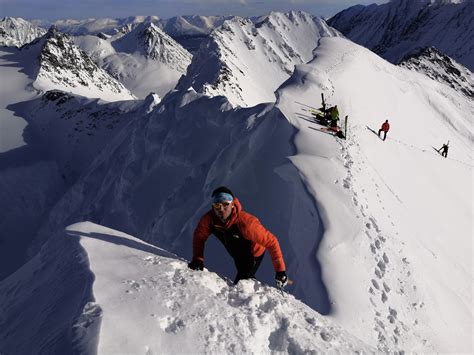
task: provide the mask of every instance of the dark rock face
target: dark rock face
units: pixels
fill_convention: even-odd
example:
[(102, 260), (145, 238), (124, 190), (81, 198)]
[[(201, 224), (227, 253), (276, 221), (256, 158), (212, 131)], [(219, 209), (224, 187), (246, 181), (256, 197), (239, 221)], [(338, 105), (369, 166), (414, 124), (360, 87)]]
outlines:
[(337, 29), (351, 40), (372, 50), (384, 58), (395, 64), (399, 63), (403, 58), (414, 50), (421, 47), (435, 47), (472, 71), (474, 67), (474, 23), (473, 19), (474, 9), (474, 0), (465, 0), (460, 2), (449, 0), (393, 0), (387, 4), (365, 6), (359, 5), (351, 7), (337, 14), (328, 20), (328, 24)]
[(451, 58), (433, 47), (428, 47), (424, 48), (418, 49), (404, 58), (399, 65), (415, 71), (421, 72), (433, 79), (440, 82), (444, 82), (454, 89), (462, 93), (468, 97), (474, 98), (474, 82), (472, 78), (472, 73), (466, 68), (457, 63)]

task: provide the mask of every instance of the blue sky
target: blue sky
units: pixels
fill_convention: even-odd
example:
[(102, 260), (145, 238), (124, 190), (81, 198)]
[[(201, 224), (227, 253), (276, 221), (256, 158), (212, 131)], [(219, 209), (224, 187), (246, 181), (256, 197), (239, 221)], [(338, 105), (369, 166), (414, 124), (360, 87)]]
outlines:
[(204, 15), (238, 15), (242, 17), (266, 14), (271, 11), (286, 11), (294, 9), (306, 11), (317, 15), (326, 16), (332, 15), (352, 5), (358, 4), (385, 3), (389, 0), (259, 0), (0, 0), (0, 17), (8, 16), (17, 17), (22, 17), (26, 19), (44, 19), (51, 20), (71, 18), (79, 19), (86, 18), (101, 18), (106, 17), (115, 18), (139, 15), (155, 15), (162, 18), (167, 18), (179, 15), (199, 14)]

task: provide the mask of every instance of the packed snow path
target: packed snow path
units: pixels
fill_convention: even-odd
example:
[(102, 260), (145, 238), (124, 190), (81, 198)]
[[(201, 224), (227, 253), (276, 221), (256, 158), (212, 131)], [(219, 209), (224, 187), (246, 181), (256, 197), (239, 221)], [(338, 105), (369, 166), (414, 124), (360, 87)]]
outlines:
[[(469, 233), (472, 229), (472, 202), (470, 194), (464, 194), (472, 182), (472, 134), (469, 121), (474, 110), (472, 102), (453, 90), (423, 76), (391, 65), (367, 50), (345, 39), (321, 39), (312, 62), (297, 67), (294, 74), (277, 92), (277, 106), (292, 124), (299, 129), (295, 139), (297, 155), (291, 157), (321, 207), (325, 232), (318, 255), (333, 307), (332, 316), (358, 336), (383, 351), (466, 351), (471, 345), (472, 310), (468, 306), (472, 297), (472, 274), (468, 271), (472, 261), (472, 249)], [(320, 107), (320, 92), (325, 93), (328, 105), (338, 104), (341, 116), (349, 115), (348, 139), (342, 140), (322, 132), (311, 114), (310, 107)], [(448, 159), (443, 158), (432, 149), (449, 138), (452, 143)], [(386, 118), (393, 124), (386, 142), (377, 137), (377, 130)], [(445, 301), (455, 294), (457, 302)]]
[(326, 352), (370, 352), (375, 351), (336, 326), (319, 314), (290, 295), (256, 281), (246, 280), (235, 286), (230, 282), (209, 271), (198, 272), (188, 269), (186, 262), (169, 253), (123, 233), (86, 222), (69, 226), (67, 233), (69, 237), (80, 237), (80, 243), (85, 249), (91, 270), (95, 277), (93, 288), (95, 302), (86, 303), (83, 313), (75, 327), (81, 341), (85, 344), (90, 343), (91, 337), (97, 336), (97, 322), (101, 322), (97, 350), (99, 354), (126, 353), (145, 353), (149, 354), (168, 353), (268, 353), (273, 351), (289, 353)]

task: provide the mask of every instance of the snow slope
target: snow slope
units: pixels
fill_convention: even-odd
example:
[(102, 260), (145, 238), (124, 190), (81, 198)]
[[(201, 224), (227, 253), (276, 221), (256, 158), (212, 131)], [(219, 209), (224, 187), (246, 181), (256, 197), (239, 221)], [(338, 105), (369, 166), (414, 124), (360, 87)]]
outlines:
[(365, 6), (357, 5), (349, 8), (337, 14), (328, 20), (329, 25), (337, 29), (350, 39), (372, 50), (393, 63), (397, 63), (408, 54), (421, 47), (435, 47), (472, 71), (474, 70), (474, 53), (473, 49), (474, 27), (473, 17), (474, 9), (474, 2), (470, 0), (392, 0), (386, 4)]
[[(472, 122), (474, 107), (472, 100), (444, 85), (417, 74), (391, 65), (367, 50), (342, 39), (322, 39), (314, 60), (306, 65), (298, 66), (293, 77), (279, 89), (277, 106), (298, 129), (295, 141), (298, 154), (291, 159), (302, 175), (310, 192), (315, 196), (322, 214), (325, 230), (318, 256), (322, 265), (323, 277), (334, 305), (332, 314), (344, 327), (371, 344), (369, 336), (381, 351), (402, 350), (421, 352), (454, 352), (467, 353), (472, 351), (472, 248), (471, 239), (473, 210), (472, 204)], [(319, 131), (304, 103), (319, 106), (313, 99), (324, 91), (330, 104), (338, 104), (342, 115), (349, 115), (348, 141), (337, 140)], [(385, 142), (378, 139), (375, 132), (386, 118), (390, 120), (392, 127)], [(433, 150), (449, 139), (451, 149), (447, 160)]]
[(121, 33), (104, 40), (95, 36), (76, 37), (75, 43), (87, 53), (101, 67), (122, 83), (134, 94), (140, 98), (145, 98), (150, 92), (154, 92), (162, 96), (175, 87), (179, 79), (185, 72), (191, 61), (191, 54), (160, 29), (152, 23), (137, 24), (129, 33)]
[(235, 18), (225, 21), (223, 25), (212, 32), (208, 39), (202, 43), (199, 51), (195, 54), (186, 74), (180, 81), (177, 86), (184, 90), (192, 86), (194, 90), (212, 96), (225, 95), (234, 106), (251, 106), (264, 102), (272, 102), (276, 99), (273, 94), (277, 87), (291, 75), (295, 64), (305, 63), (312, 58), (312, 51), (317, 45), (319, 38), (326, 36), (339, 36), (338, 32), (331, 28), (321, 19), (303, 12), (281, 13), (273, 12), (256, 24), (250, 19)]
[(53, 23), (60, 31), (74, 36), (93, 35), (104, 33), (111, 35), (116, 33), (117, 29), (129, 25), (135, 25), (146, 22), (158, 23), (160, 19), (155, 16), (128, 16), (130, 17), (116, 19), (106, 18), (101, 18), (97, 19), (93, 18), (87, 19), (68, 19), (58, 20)]
[(46, 30), (35, 25), (30, 22), (20, 18), (5, 17), (0, 20), (0, 46), (11, 46), (20, 47), (25, 44), (29, 43), (35, 39), (42, 36), (46, 33)]
[[(471, 353), (472, 347), (472, 139), (473, 101), (465, 95), (420, 73), (392, 65), (366, 49), (340, 38), (323, 38), (310, 63), (297, 66), (291, 77), (276, 91), (277, 103), (246, 108), (234, 108), (224, 96), (210, 97), (191, 90), (170, 92), (158, 106), (151, 105), (108, 143), (42, 220), (29, 263), (0, 283), (0, 341), (12, 348), (28, 351), (31, 342), (45, 352), (68, 348), (66, 342), (79, 339), (73, 346), (93, 350), (99, 340), (94, 315), (100, 316), (100, 311), (94, 303), (82, 308), (91, 298), (87, 271), (77, 245), (63, 236), (65, 225), (87, 220), (137, 236), (189, 260), (191, 253), (191, 234), (198, 220), (209, 208), (211, 191), (222, 183), (231, 187), (248, 211), (254, 214), (279, 238), (290, 277), (296, 281), (287, 291), (378, 351)], [(143, 261), (140, 271), (119, 270), (112, 254), (97, 255), (103, 247), (91, 241), (87, 246), (97, 283), (96, 293), (105, 300), (114, 275), (120, 275), (114, 285), (133, 292), (144, 307), (154, 279), (139, 280), (138, 274), (146, 273), (144, 255), (138, 258), (122, 253), (117, 257)], [(244, 308), (249, 322), (266, 299), (260, 293), (266, 286), (246, 286), (227, 292), (221, 281), (207, 273), (194, 273), (181, 266), (167, 264), (167, 270), (177, 276), (178, 286), (184, 273), (198, 284), (215, 286), (214, 308), (222, 314), (224, 299), (236, 299), (240, 309), (245, 306), (244, 298), (250, 298), (254, 308)], [(286, 314), (296, 314), (293, 325), (301, 326), (298, 337), (284, 321), (270, 320), (274, 328), (261, 330), (259, 320), (255, 320), (255, 335), (263, 335), (275, 350), (291, 351), (295, 338), (302, 349), (307, 345), (302, 312), (291, 309)], [(318, 107), (322, 91), (330, 104), (338, 104), (342, 116), (349, 115), (348, 139), (344, 141), (320, 131), (307, 106)], [(191, 333), (196, 329), (193, 316), (165, 304), (163, 316), (154, 328), (186, 335), (187, 323)], [(212, 237), (206, 245), (206, 267), (232, 279), (235, 271), (231, 260)], [(267, 255), (256, 278), (272, 285), (274, 273)], [(384, 143), (374, 134), (386, 118), (393, 125)], [(101, 227), (85, 225), (73, 227), (81, 233), (105, 233)], [(447, 160), (434, 150), (449, 139), (451, 145)], [(244, 339), (240, 333), (233, 339), (236, 349), (248, 349)], [(126, 317), (142, 319), (143, 309), (132, 308)], [(67, 296), (43, 280), (53, 280), (64, 291), (72, 290)], [(142, 344), (143, 330), (129, 344)], [(210, 317), (215, 334), (220, 330), (214, 317)], [(114, 334), (115, 328), (106, 327), (103, 334)], [(124, 279), (136, 281), (125, 289)], [(74, 337), (68, 325), (77, 324)], [(18, 338), (32, 341), (18, 345)], [(194, 338), (205, 343), (206, 335)], [(275, 305), (276, 319), (281, 315)], [(47, 322), (54, 317), (61, 322)], [(349, 348), (343, 343), (341, 352)]]
[[(82, 320), (76, 325), (88, 335), (90, 324), (100, 319), (100, 335), (97, 349), (98, 353), (136, 353), (141, 351), (167, 353), (262, 353), (274, 351), (305, 353), (309, 351), (340, 352), (369, 351), (373, 350), (288, 294), (280, 294), (278, 290), (255, 281), (243, 281), (235, 288), (230, 281), (222, 279), (217, 275), (208, 271), (200, 273), (193, 272), (187, 268), (186, 262), (161, 249), (154, 247), (128, 235), (90, 223), (80, 223), (69, 227), (66, 234), (80, 236), (80, 244), (85, 250), (94, 279), (92, 290), (95, 300), (85, 306)], [(140, 325), (131, 329), (130, 324)]]
[(108, 101), (131, 100), (135, 98), (122, 84), (113, 78), (100, 68), (82, 51), (75, 45), (70, 37), (57, 31), (56, 27), (51, 27), (47, 34), (22, 48), (21, 53), (25, 60), (30, 62), (29, 74), (34, 80), (32, 87), (43, 92), (56, 89), (91, 98), (99, 98)]
[(461, 92), (472, 99), (474, 96), (474, 79), (471, 71), (458, 63), (449, 57), (441, 53), (435, 47), (429, 47), (417, 51), (405, 57), (399, 65), (414, 71), (422, 72), (434, 80), (446, 83), (452, 88)]

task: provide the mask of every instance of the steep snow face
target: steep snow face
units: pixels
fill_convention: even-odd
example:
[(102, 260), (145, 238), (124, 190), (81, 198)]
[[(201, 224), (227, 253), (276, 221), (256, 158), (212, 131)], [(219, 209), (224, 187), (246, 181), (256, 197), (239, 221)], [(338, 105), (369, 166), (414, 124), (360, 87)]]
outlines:
[(324, 36), (338, 36), (338, 32), (331, 28), (321, 19), (302, 12), (273, 13), (258, 23), (254, 23), (249, 19), (236, 18), (224, 22), (222, 26), (214, 31), (207, 40), (203, 42), (199, 51), (194, 57), (185, 77), (180, 80), (178, 87), (182, 89), (186, 89), (192, 86), (196, 91), (212, 96), (225, 95), (234, 106), (251, 106), (264, 102), (273, 102), (275, 98), (273, 93), (280, 84), (289, 77), (293, 70), (295, 64), (305, 63), (312, 58), (312, 51), (317, 45), (319, 39)]
[(0, 46), (13, 46), (20, 47), (25, 44), (29, 43), (35, 39), (42, 36), (46, 33), (46, 30), (35, 25), (21, 18), (4, 17), (0, 21)]
[(466, 68), (447, 56), (443, 54), (433, 47), (429, 47), (416, 51), (416, 52), (405, 57), (399, 65), (414, 71), (421, 72), (433, 79), (440, 82), (444, 82), (454, 89), (459, 91), (474, 100), (474, 79), (471, 72)]
[(126, 86), (133, 94), (140, 98), (145, 98), (151, 91), (163, 96), (175, 87), (179, 79), (185, 72), (191, 61), (191, 54), (152, 23), (134, 25), (128, 29), (122, 28), (123, 32), (117, 34), (107, 39), (103, 39), (95, 36), (84, 36), (75, 38), (75, 43), (90, 55), (97, 64)]
[(130, 32), (122, 37), (112, 42), (112, 46), (119, 52), (132, 53), (130, 54), (138, 53), (146, 58), (161, 62), (173, 69), (184, 72), (191, 61), (191, 55), (185, 49), (152, 23), (145, 23), (137, 26)]
[[(472, 119), (474, 112), (473, 101), (442, 82), (438, 83), (423, 75), (390, 64), (366, 49), (340, 38), (324, 38), (315, 52), (315, 59), (306, 65), (297, 66), (294, 75), (279, 89), (277, 106), (298, 129), (295, 139), (296, 156), (290, 158), (305, 179), (307, 187), (321, 206), (324, 235), (318, 252), (323, 270), (323, 277), (333, 304), (333, 317), (347, 329), (384, 352), (403, 350), (413, 352), (472, 352), (472, 242)], [(321, 92), (325, 93), (327, 103), (338, 106), (342, 117), (348, 115), (348, 139), (335, 141), (333, 137), (319, 130), (320, 126), (312, 117), (309, 106), (320, 107), (318, 98)], [(376, 132), (387, 118), (391, 125), (387, 140), (381, 141)], [(434, 150), (450, 140), (448, 160)]]
[[(261, 353), (278, 352), (371, 353), (375, 350), (291, 296), (257, 281), (243, 280), (236, 288), (230, 282), (209, 271), (195, 272), (188, 269), (186, 263), (173, 254), (124, 233), (88, 222), (74, 224), (54, 237), (54, 243), (48, 243), (34, 259), (20, 270), (16, 276), (0, 283), (0, 308), (2, 312), (0, 335), (0, 351), (7, 353), (33, 353), (39, 351), (46, 353), (139, 353), (144, 350), (150, 353)], [(31, 302), (30, 295), (35, 296), (35, 302)]]
[(135, 98), (122, 84), (113, 78), (100, 68), (88, 57), (86, 53), (79, 49), (68, 36), (60, 33), (53, 26), (45, 36), (41, 37), (24, 48), (24, 56), (37, 57), (39, 61), (39, 67), (37, 67), (33, 87), (39, 90), (46, 91), (57, 89), (79, 95), (92, 98), (100, 98), (107, 101), (130, 100)]
[(130, 101), (115, 103), (111, 103), (79, 97), (60, 91), (47, 91), (43, 96), (37, 99), (12, 105), (8, 107), (18, 116), (27, 118), (29, 135), (34, 137), (36, 146), (41, 146), (43, 151), (47, 151), (49, 156), (57, 162), (61, 176), (68, 184), (72, 184), (75, 180), (103, 148), (113, 137), (136, 117), (145, 113), (144, 108), (156, 104), (153, 94), (144, 101)]
[[(243, 281), (235, 288), (231, 282), (211, 272), (193, 272), (187, 268), (186, 262), (167, 252), (128, 235), (90, 223), (81, 223), (68, 227), (67, 234), (80, 236), (80, 245), (85, 249), (91, 270), (95, 279), (93, 287), (94, 301), (85, 306), (82, 324), (87, 325), (87, 320), (98, 322), (98, 314), (90, 309), (100, 310), (100, 337), (97, 349), (98, 353), (140, 352), (146, 343), (147, 352), (176, 353), (236, 353), (297, 352), (301, 353), (316, 352), (370, 352), (375, 351), (290, 295), (281, 293), (276, 289), (255, 281)], [(133, 331), (128, 324), (136, 324)], [(85, 336), (89, 333), (85, 327)]]
[(372, 50), (393, 63), (397, 63), (408, 54), (419, 47), (428, 47), (433, 46), (454, 59), (472, 71), (474, 70), (474, 51), (472, 50), (474, 34), (474, 23), (472, 19), (474, 11), (474, 2), (470, 1), (430, 0), (394, 0), (386, 4), (363, 6), (359, 5), (352, 7), (337, 14), (327, 22), (355, 42), (363, 45)]

